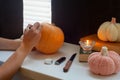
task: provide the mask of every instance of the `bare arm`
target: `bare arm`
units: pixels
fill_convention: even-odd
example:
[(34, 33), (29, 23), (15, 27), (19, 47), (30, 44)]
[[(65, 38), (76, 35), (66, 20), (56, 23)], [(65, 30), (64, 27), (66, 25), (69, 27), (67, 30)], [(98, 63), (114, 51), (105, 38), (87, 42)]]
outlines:
[(28, 50), (23, 47), (25, 46), (21, 45), (9, 59), (0, 67), (0, 80), (10, 80), (17, 71), (21, 65), (24, 59), (27, 55), (28, 54), (25, 54), (30, 52), (29, 48)]
[(10, 80), (16, 72), (17, 72), (25, 58), (28, 54), (29, 53), (31, 52), (32, 48), (36, 45), (40, 38), (40, 30), (39, 29), (40, 25), (38, 23), (34, 23), (36, 24), (29, 30), (26, 30), (24, 34), (23, 41), (22, 41), (20, 46), (13, 54), (0, 68), (0, 80)]
[(20, 46), (21, 40), (19, 39), (14, 39), (16, 40), (2, 38), (0, 36), (0, 50), (15, 50)]

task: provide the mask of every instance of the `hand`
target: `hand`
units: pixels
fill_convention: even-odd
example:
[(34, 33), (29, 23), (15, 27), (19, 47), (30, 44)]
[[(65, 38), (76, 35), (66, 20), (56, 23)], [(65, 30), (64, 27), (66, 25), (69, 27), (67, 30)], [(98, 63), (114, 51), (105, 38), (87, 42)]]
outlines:
[(40, 24), (37, 22), (33, 25), (31, 25), (29, 24), (26, 29), (23, 35), (23, 40), (22, 44), (26, 47), (24, 48), (31, 49), (34, 47), (35, 47), (35, 46), (38, 42), (40, 40), (41, 34), (40, 32), (41, 28)]

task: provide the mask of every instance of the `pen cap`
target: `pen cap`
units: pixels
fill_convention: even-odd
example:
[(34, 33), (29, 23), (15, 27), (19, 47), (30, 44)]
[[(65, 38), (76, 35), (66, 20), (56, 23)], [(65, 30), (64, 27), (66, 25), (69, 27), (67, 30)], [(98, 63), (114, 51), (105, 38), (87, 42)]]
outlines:
[(58, 59), (55, 63), (57, 65), (61, 64), (64, 60), (65, 62), (66, 57), (62, 57)]

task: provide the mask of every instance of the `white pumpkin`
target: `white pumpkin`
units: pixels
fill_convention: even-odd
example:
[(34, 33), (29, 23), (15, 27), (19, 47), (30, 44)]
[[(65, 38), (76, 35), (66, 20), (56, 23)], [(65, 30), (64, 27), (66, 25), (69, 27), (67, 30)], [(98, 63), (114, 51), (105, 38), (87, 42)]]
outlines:
[(120, 42), (120, 23), (116, 23), (116, 25), (118, 32), (118, 36), (117, 41)]
[(108, 21), (103, 23), (104, 24), (101, 24), (98, 30), (98, 33), (97, 34), (99, 39), (103, 41), (117, 42), (120, 42), (120, 23), (116, 23), (116, 18), (112, 18), (111, 22)]

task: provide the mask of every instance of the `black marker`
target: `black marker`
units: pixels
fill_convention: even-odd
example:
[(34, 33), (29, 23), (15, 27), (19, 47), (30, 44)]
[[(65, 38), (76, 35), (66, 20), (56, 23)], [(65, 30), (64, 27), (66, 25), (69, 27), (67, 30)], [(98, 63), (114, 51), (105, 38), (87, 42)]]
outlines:
[(60, 65), (64, 60), (65, 62), (66, 57), (62, 57), (58, 59), (55, 63), (55, 65)]

